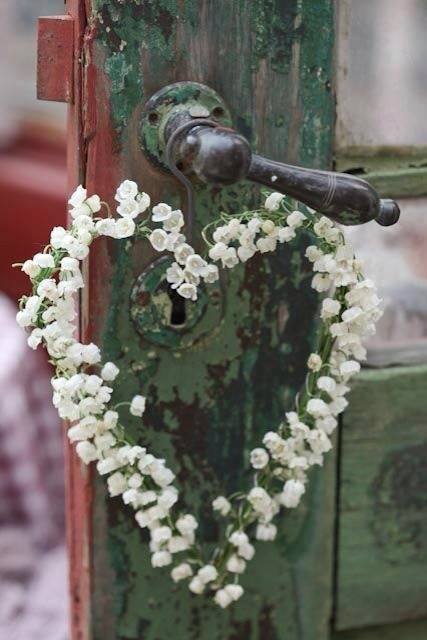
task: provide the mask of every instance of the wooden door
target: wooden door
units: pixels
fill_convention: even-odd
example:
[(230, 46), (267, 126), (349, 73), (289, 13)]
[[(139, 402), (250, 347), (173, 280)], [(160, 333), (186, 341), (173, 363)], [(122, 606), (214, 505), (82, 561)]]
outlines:
[[(115, 187), (124, 176), (136, 180), (154, 199), (183, 203), (183, 194), (175, 180), (151, 167), (139, 145), (139, 113), (147, 99), (166, 84), (182, 80), (201, 81), (216, 90), (228, 104), (235, 126), (249, 139), (252, 146), (273, 158), (321, 168), (331, 167), (334, 106), (332, 67), (334, 16), (332, 0), (249, 1), (169, 0), (135, 1), (104, 0), (68, 1), (75, 28), (75, 99), (70, 111), (70, 189), (79, 181), (111, 203)], [(81, 308), (82, 337), (102, 342), (106, 357), (114, 359), (124, 373), (118, 393), (121, 399), (144, 388), (154, 402), (143, 430), (128, 423), (137, 438), (171, 460), (188, 504), (202, 515), (204, 540), (213, 542), (217, 533), (206, 506), (219, 489), (231, 491), (244, 482), (246, 454), (290, 403), (303, 379), (305, 361), (314, 335), (313, 318), (316, 301), (309, 284), (300, 246), (236, 271), (208, 303), (204, 318), (177, 331), (159, 317), (155, 340), (137, 321), (143, 310), (139, 292), (145, 271), (155, 258), (146, 247), (125, 241), (117, 244), (98, 243), (87, 267), (87, 286)], [(326, 468), (314, 475), (304, 507), (295, 515), (283, 518), (278, 542), (260, 549), (245, 582), (248, 595), (233, 611), (221, 612), (171, 584), (169, 576), (151, 568), (144, 538), (123, 506), (106, 498), (104, 485), (78, 465), (70, 453), (69, 524), (72, 565), (73, 638), (158, 640), (169, 637), (207, 639), (327, 638), (331, 611), (335, 475), (332, 455)], [(224, 190), (198, 186), (196, 197), (196, 225), (199, 230), (219, 207), (234, 210), (256, 198), (256, 189), (245, 183)]]

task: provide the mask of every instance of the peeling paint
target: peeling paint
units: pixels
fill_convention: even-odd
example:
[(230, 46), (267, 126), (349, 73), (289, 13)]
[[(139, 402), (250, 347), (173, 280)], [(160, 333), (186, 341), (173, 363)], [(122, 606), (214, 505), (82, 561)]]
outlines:
[[(142, 423), (129, 417), (127, 427), (137, 440), (168, 460), (182, 486), (184, 505), (201, 516), (201, 537), (212, 545), (220, 533), (208, 506), (215, 495), (242, 487), (248, 480), (247, 454), (267, 430), (277, 425), (303, 381), (306, 359), (316, 331), (313, 319), (318, 299), (310, 286), (309, 267), (302, 258), (308, 238), (267, 258), (260, 256), (224, 275), (221, 285), (222, 307), (218, 318), (210, 308), (203, 317), (210, 329), (187, 339), (170, 343), (170, 328), (165, 326), (168, 301), (158, 298), (158, 309), (153, 311), (156, 341), (135, 326), (135, 283), (155, 257), (139, 242), (117, 242), (109, 254), (115, 266), (103, 344), (106, 357), (117, 362), (121, 369), (116, 396), (118, 402), (142, 391), (148, 394), (148, 408)], [(332, 0), (321, 0), (315, 9), (309, 0), (216, 2), (188, 0), (92, 0), (100, 55), (97, 62), (108, 77), (112, 123), (122, 161), (134, 178), (149, 183), (158, 198), (179, 203), (180, 190), (164, 173), (155, 174), (137, 147), (137, 111), (156, 90), (176, 80), (194, 80), (210, 84), (227, 102), (235, 124), (263, 153), (285, 161), (289, 152), (302, 161), (326, 167), (330, 159), (333, 99), (325, 83), (330, 80), (332, 45)], [(330, 527), (323, 511), (333, 502), (333, 490), (314, 473), (313, 485), (301, 510), (282, 519), (277, 543), (261, 545), (243, 582), (248, 595), (231, 611), (218, 611), (208, 600), (195, 600), (184, 587), (173, 585), (166, 571), (151, 570), (144, 534), (134, 526), (131, 513), (116, 501), (108, 501), (108, 557), (115, 581), (106, 581), (100, 568), (95, 567), (94, 640), (103, 639), (103, 617), (110, 616), (116, 639), (164, 640), (173, 632), (177, 638), (204, 640), (325, 639), (330, 613)], [(196, 229), (201, 229), (218, 210), (238, 211), (258, 202), (258, 189), (243, 182), (223, 190), (199, 185), (196, 190)], [(286, 147), (291, 124), (300, 122), (292, 153)], [(113, 607), (106, 613), (101, 606), (105, 591), (112, 592)], [(292, 57), (291, 46), (297, 38), (301, 50), (298, 64)], [(296, 96), (295, 109), (300, 110), (301, 118), (292, 118), (290, 94)], [(300, 615), (301, 598), (311, 612), (305, 618)], [(330, 466), (323, 479), (332, 478)]]

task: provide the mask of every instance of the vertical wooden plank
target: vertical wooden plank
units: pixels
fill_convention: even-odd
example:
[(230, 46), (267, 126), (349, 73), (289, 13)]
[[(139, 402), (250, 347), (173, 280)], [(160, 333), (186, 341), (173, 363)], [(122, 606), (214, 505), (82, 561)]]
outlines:
[(385, 624), (427, 617), (427, 459), (426, 414), (423, 401), (427, 380), (427, 365), (409, 367), (397, 367), (363, 372), (356, 381), (350, 399), (350, 404), (343, 421), (341, 449), (336, 629), (344, 629)]
[[(88, 640), (92, 637), (91, 628), (91, 600), (92, 534), (92, 501), (93, 495), (92, 470), (82, 465), (75, 453), (74, 447), (69, 444), (68, 439), (64, 434), (65, 447), (67, 522), (67, 535), (69, 566), (70, 604), (70, 632), (72, 640)], [(86, 158), (86, 147), (83, 137), (82, 88), (82, 59), (83, 43), (86, 27), (86, 9), (84, 0), (67, 0), (66, 9), (73, 22), (73, 46), (74, 50), (73, 63), (73, 100), (68, 108), (67, 131), (67, 162), (69, 193), (73, 191), (77, 185), (85, 182)], [(80, 332), (83, 340), (88, 336)]]
[[(113, 204), (114, 187), (122, 177), (135, 178), (154, 198), (180, 203), (183, 195), (173, 178), (158, 174), (148, 163), (138, 145), (139, 112), (146, 99), (162, 86), (177, 80), (196, 80), (210, 85), (220, 93), (230, 106), (237, 128), (250, 139), (252, 146), (275, 159), (297, 161), (319, 167), (330, 166), (334, 102), (332, 89), (333, 1), (300, 0), (217, 0), (154, 0), (148, 1), (88, 0), (87, 22), (82, 49), (84, 102), (76, 109), (82, 128), (75, 138), (87, 188)], [(218, 532), (207, 508), (213, 495), (245, 485), (247, 453), (280, 418), (303, 381), (305, 360), (314, 336), (313, 316), (317, 300), (309, 285), (309, 268), (301, 258), (308, 238), (270, 259), (258, 259), (231, 274), (222, 293), (223, 312), (215, 330), (183, 350), (154, 345), (137, 332), (129, 316), (130, 297), (136, 280), (154, 256), (137, 242), (98, 242), (91, 256), (82, 311), (83, 337), (103, 342), (105, 356), (119, 362), (122, 372), (116, 397), (121, 400), (142, 389), (149, 394), (149, 408), (143, 428), (130, 419), (128, 427), (139, 439), (170, 460), (183, 489), (185, 502), (203, 518), (202, 538), (213, 544)], [(313, 474), (312, 487), (301, 510), (282, 519), (278, 543), (261, 545), (245, 580), (247, 595), (233, 610), (223, 612), (172, 583), (166, 572), (150, 569), (144, 534), (134, 526), (132, 515), (116, 501), (105, 500), (104, 486), (96, 481), (91, 540), (87, 501), (75, 511), (73, 532), (80, 554), (74, 561), (85, 563), (93, 557), (93, 589), (80, 573), (80, 598), (91, 588), (90, 610), (83, 613), (84, 622), (75, 625), (74, 638), (159, 640), (171, 636), (201, 640), (328, 639), (331, 598), (335, 474), (332, 456), (325, 470)], [(228, 189), (196, 188), (196, 229), (200, 229), (220, 207), (235, 211), (258, 198), (254, 187), (244, 183)], [(74, 476), (72, 493), (91, 499), (91, 489)]]

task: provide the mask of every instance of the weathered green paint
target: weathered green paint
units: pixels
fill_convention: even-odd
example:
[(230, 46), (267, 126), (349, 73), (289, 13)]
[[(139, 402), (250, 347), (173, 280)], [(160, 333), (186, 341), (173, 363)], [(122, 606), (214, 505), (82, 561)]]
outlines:
[(343, 632), (338, 632), (332, 636), (332, 640), (424, 640), (427, 636), (427, 619), (420, 621), (403, 623), (365, 629), (361, 629)]
[[(350, 405), (344, 417), (341, 440), (339, 521), (336, 626), (339, 630), (427, 617), (427, 439), (425, 405), (424, 399), (427, 382), (427, 366), (412, 367), (401, 367), (363, 372), (355, 383), (350, 399)], [(398, 640), (413, 640), (411, 635), (401, 635)]]
[(348, 171), (364, 178), (384, 197), (414, 197), (427, 195), (427, 148), (422, 147), (351, 147), (341, 151), (336, 155), (335, 162), (338, 171)]
[[(306, 358), (315, 333), (313, 321), (317, 300), (310, 286), (310, 270), (302, 256), (309, 238), (302, 238), (298, 245), (270, 257), (256, 259), (223, 275), (220, 286), (222, 301), (218, 321), (194, 340), (195, 325), (181, 331), (179, 345), (170, 345), (171, 328), (165, 326), (165, 299), (156, 298), (158, 323), (145, 338), (136, 330), (130, 306), (135, 303), (135, 282), (155, 258), (146, 243), (122, 241), (110, 249), (114, 270), (107, 317), (94, 319), (103, 335), (106, 357), (114, 359), (122, 367), (116, 396), (119, 402), (142, 390), (150, 399), (143, 423), (129, 418), (128, 427), (137, 440), (167, 458), (178, 477), (187, 507), (201, 516), (201, 537), (211, 546), (218, 537), (218, 528), (210, 513), (210, 501), (215, 495), (242, 487), (248, 482), (247, 454), (269, 428), (277, 424), (303, 381)], [(235, 0), (200, 0), (144, 0), (124, 3), (117, 0), (93, 0), (92, 24), (96, 27), (92, 61), (107, 77), (102, 86), (108, 86), (113, 134), (112, 154), (120, 158), (123, 175), (134, 178), (156, 198), (179, 205), (182, 195), (179, 185), (162, 171), (157, 174), (137, 145), (141, 108), (153, 93), (173, 81), (190, 80), (209, 84), (223, 97), (231, 111), (234, 125), (262, 152), (275, 159), (295, 161), (323, 168), (330, 166), (334, 102), (331, 86), (334, 14), (332, 0)], [(132, 514), (117, 501), (106, 500), (102, 481), (98, 483), (94, 524), (95, 553), (93, 611), (93, 638), (105, 640), (131, 639), (160, 640), (170, 637), (203, 640), (327, 640), (332, 598), (332, 560), (335, 478), (333, 454), (325, 468), (312, 474), (311, 488), (301, 509), (281, 521), (277, 543), (260, 545), (243, 582), (248, 594), (233, 610), (221, 612), (207, 600), (194, 598), (183, 586), (173, 586), (166, 571), (151, 570), (144, 534), (134, 525)], [(236, 211), (257, 201), (257, 188), (244, 183), (221, 190), (201, 185), (196, 187), (196, 230), (200, 230), (218, 210)]]
[(224, 102), (215, 91), (199, 83), (186, 82), (184, 83), (175, 83), (166, 87), (150, 98), (143, 111), (140, 124), (140, 140), (141, 146), (155, 164), (159, 163), (162, 168), (169, 168), (164, 154), (166, 146), (165, 132), (168, 122), (183, 113), (191, 112), (193, 108), (202, 109), (206, 112), (204, 117), (212, 119), (224, 126), (232, 126), (231, 115)]

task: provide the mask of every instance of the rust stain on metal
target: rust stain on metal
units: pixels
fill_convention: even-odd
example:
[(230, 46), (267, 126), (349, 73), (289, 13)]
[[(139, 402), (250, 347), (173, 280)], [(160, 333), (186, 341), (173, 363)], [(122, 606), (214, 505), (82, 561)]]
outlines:
[(40, 100), (73, 103), (73, 73), (74, 51), (74, 22), (72, 16), (59, 16), (39, 17), (38, 22), (37, 73), (37, 98)]

